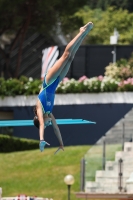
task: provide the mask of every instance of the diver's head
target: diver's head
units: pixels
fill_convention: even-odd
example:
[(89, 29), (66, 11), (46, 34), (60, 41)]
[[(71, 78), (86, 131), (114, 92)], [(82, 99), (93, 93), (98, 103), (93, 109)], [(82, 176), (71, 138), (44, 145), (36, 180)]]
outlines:
[(35, 115), (34, 119), (33, 120), (34, 125), (39, 129), (40, 124), (38, 118), (37, 114), (37, 110), (36, 106), (34, 106), (33, 111)]
[[(33, 109), (35, 116), (33, 120), (34, 125), (39, 129), (40, 125), (39, 120), (37, 114), (37, 110), (36, 105)], [(43, 118), (44, 122), (44, 128), (45, 128), (51, 124), (51, 118), (47, 115), (49, 114), (44, 114)]]
[(35, 126), (39, 129), (40, 124), (37, 116), (35, 116), (33, 120)]

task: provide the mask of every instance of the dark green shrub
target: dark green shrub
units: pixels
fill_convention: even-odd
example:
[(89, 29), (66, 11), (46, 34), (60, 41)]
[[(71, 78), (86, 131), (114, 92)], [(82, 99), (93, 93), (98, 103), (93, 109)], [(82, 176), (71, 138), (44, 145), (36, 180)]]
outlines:
[(13, 137), (6, 135), (1, 135), (0, 133), (0, 153), (13, 152), (18, 151), (31, 150), (35, 149), (39, 149), (39, 142), (35, 140), (27, 139), (23, 139), (15, 137)]

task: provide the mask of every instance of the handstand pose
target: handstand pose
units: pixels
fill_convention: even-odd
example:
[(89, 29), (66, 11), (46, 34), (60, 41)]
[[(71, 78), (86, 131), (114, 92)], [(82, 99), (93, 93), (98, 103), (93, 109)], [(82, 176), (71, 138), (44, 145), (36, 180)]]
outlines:
[(60, 58), (60, 59), (56, 61), (52, 68), (51, 67), (45, 75), (44, 81), (41, 88), (35, 108), (34, 112), (35, 114), (34, 120), (34, 124), (39, 130), (40, 142), (39, 147), (40, 145), (40, 150), (43, 151), (46, 144), (49, 145), (45, 140), (44, 142), (44, 129), (51, 124), (52, 124), (53, 129), (59, 141), (60, 145), (57, 151), (56, 151), (57, 153), (60, 149), (64, 150), (63, 147), (63, 143), (60, 131), (57, 124), (55, 119), (52, 113), (52, 111), (54, 103), (55, 92), (56, 88), (59, 83), (66, 75), (70, 67), (72, 61), (78, 49), (86, 35), (88, 34), (93, 27), (93, 24), (94, 23), (90, 22), (85, 25), (86, 26), (81, 27), (79, 32), (73, 40), (67, 45), (63, 54)]

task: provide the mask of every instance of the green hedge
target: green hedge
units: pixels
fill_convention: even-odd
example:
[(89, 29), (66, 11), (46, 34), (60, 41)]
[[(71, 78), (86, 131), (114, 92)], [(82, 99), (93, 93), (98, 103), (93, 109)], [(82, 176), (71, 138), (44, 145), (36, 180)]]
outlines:
[(31, 150), (35, 149), (39, 149), (39, 142), (35, 140), (27, 139), (21, 139), (19, 138), (6, 135), (4, 135), (0, 134), (0, 153), (13, 152), (18, 151)]
[[(101, 76), (93, 77), (89, 78), (85, 76), (80, 77), (78, 80), (72, 79), (74, 78), (68, 79), (70, 78), (65, 77), (62, 82), (60, 82), (56, 90), (57, 95), (58, 94), (77, 93), (91, 93), (110, 92), (114, 92), (133, 91), (133, 52), (128, 60), (124, 59), (120, 59), (115, 63), (109, 63), (109, 65), (105, 67), (105, 71), (104, 76), (99, 75)], [(17, 95), (38, 95), (42, 85), (42, 81), (38, 79), (33, 79), (32, 77), (28, 77), (22, 76), (18, 79), (12, 78), (7, 79), (7, 80), (1, 77), (0, 78), (0, 97), (3, 98), (7, 96), (11, 96), (15, 97)]]
[(42, 81), (38, 79), (34, 79), (30, 77), (31, 78), (24, 77), (26, 76), (22, 76), (18, 79), (13, 78), (7, 79), (7, 80), (2, 77), (0, 77), (0, 95), (3, 99), (5, 96), (9, 96), (24, 95), (33, 95), (38, 94), (41, 88)]

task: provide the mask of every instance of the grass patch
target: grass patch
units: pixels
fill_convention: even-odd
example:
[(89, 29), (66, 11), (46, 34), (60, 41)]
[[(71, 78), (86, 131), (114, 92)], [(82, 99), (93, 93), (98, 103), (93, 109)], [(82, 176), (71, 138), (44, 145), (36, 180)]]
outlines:
[[(75, 182), (71, 189), (71, 200), (75, 200), (77, 199), (74, 193), (80, 191), (80, 162), (81, 158), (85, 157), (87, 162), (86, 167), (87, 173), (87, 177), (91, 177), (93, 181), (94, 179), (96, 170), (102, 167), (102, 146), (93, 146), (90, 150), (90, 146), (74, 146), (66, 147), (64, 152), (60, 151), (57, 155), (53, 155), (57, 148), (52, 148), (46, 147), (45, 151), (41, 153), (39, 150), (33, 150), (17, 152), (9, 153), (0, 153), (0, 186), (3, 190), (2, 197), (16, 196), (19, 194), (25, 194), (29, 196), (35, 196), (42, 197), (53, 198), (53, 200), (67, 200), (67, 187), (64, 182), (64, 178), (67, 174), (71, 174), (75, 177)], [(113, 160), (114, 158), (115, 152), (121, 149), (121, 145), (108, 145), (106, 151), (106, 160)]]
[(29, 196), (35, 196), (51, 198), (55, 200), (62, 200), (67, 199), (67, 187), (64, 182), (64, 178), (67, 174), (71, 174), (75, 177), (75, 182), (71, 189), (71, 200), (75, 200), (76, 198), (74, 192), (80, 191), (80, 161), (81, 159), (90, 147), (88, 146), (76, 146), (72, 147), (66, 147), (64, 152), (60, 151), (57, 155), (53, 155), (57, 148), (46, 148), (44, 152), (41, 153), (39, 150), (33, 150), (20, 152), (6, 153), (0, 153), (0, 186), (3, 190), (2, 196), (16, 196), (19, 194), (25, 194)]

